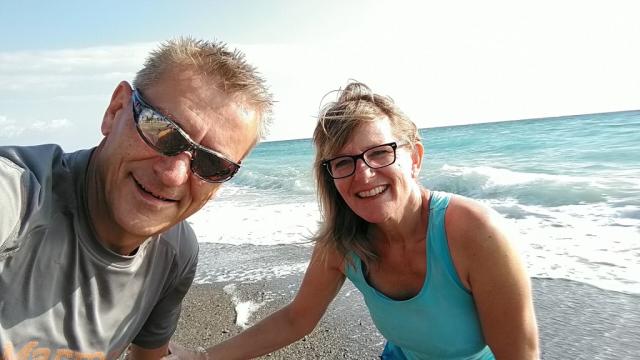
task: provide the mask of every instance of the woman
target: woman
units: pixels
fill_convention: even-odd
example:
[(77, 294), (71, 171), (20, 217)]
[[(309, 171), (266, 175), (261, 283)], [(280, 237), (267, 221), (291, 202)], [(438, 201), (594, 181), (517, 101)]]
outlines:
[(291, 303), (237, 336), (207, 350), (208, 359), (231, 359), (256, 357), (292, 343), (312, 331), (347, 278), (361, 291), (376, 326), (387, 340), (381, 359), (494, 359), (533, 359), (538, 357), (538, 340), (529, 280), (515, 251), (486, 209), (471, 199), (421, 188), (418, 179), (424, 152), (416, 126), (388, 98), (375, 94), (363, 83), (352, 82), (342, 91), (337, 101), (326, 106), (320, 115), (313, 137), (316, 148), (315, 174), (319, 200), (324, 221), (316, 235), (316, 243), (311, 260), (298, 293)]

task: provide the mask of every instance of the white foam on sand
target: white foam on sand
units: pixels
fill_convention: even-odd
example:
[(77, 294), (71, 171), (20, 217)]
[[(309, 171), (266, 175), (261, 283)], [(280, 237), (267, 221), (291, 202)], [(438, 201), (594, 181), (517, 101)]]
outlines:
[(258, 303), (251, 301), (241, 301), (235, 284), (228, 284), (222, 289), (231, 296), (231, 299), (235, 307), (236, 317), (236, 325), (244, 329), (245, 329), (251, 326), (249, 322), (252, 313), (253, 313), (267, 302), (265, 301)]
[(520, 208), (521, 216), (504, 220), (514, 242), (525, 259), (530, 276), (548, 278), (563, 278), (588, 283), (604, 289), (640, 294), (640, 246), (638, 245), (640, 220), (619, 217), (618, 210), (599, 204), (578, 205), (551, 207), (513, 205)]
[(253, 283), (271, 280), (275, 278), (280, 278), (295, 274), (302, 274), (306, 269), (308, 265), (308, 261), (290, 265), (278, 265), (267, 267), (253, 268), (239, 267), (219, 269), (208, 271), (195, 278), (194, 282), (198, 284), (209, 283), (230, 282)]
[(310, 202), (272, 204), (260, 204), (257, 200), (252, 204), (234, 202), (232, 199), (220, 201), (216, 200), (209, 203), (201, 210), (188, 219), (198, 234), (198, 241), (239, 245), (241, 244), (266, 245), (291, 244), (308, 242), (311, 235), (316, 231), (320, 217), (316, 203)]
[[(560, 206), (523, 205), (515, 199), (486, 200), (485, 202), (505, 216), (515, 242), (525, 259), (531, 277), (564, 278), (587, 283), (609, 290), (640, 294), (640, 216), (636, 207), (623, 205), (616, 207), (602, 202)], [(234, 194), (229, 193), (210, 203), (189, 219), (196, 231), (199, 241), (237, 245), (248, 244), (263, 246), (289, 244), (309, 244), (309, 238), (317, 229), (321, 217), (314, 199), (305, 197), (300, 199), (263, 197), (252, 194), (243, 194), (236, 188)], [(221, 269), (207, 273), (201, 282), (253, 282), (305, 271), (306, 265), (301, 263), (296, 265), (259, 267), (251, 264), (233, 268)]]

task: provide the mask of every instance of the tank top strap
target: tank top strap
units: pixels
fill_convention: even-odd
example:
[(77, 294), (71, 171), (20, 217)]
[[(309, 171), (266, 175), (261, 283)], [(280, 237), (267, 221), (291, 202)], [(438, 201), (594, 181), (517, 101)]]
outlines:
[(436, 191), (432, 191), (431, 195), (429, 221), (427, 238), (428, 242), (428, 255), (429, 267), (434, 272), (438, 272), (435, 268), (440, 268), (455, 284), (465, 291), (468, 292), (460, 280), (454, 265), (451, 255), (445, 225), (445, 216), (451, 197), (451, 193)]
[(446, 209), (449, 203), (451, 196), (451, 194), (446, 192), (438, 191), (430, 191), (430, 210), (441, 209)]

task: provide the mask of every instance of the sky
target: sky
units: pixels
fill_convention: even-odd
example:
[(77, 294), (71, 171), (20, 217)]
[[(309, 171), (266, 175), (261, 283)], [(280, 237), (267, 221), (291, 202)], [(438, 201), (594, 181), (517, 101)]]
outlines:
[(113, 90), (121, 80), (130, 81), (144, 61), (147, 52), (169, 37), (185, 36), (222, 41), (244, 53), (266, 79), (277, 102), (274, 109), (273, 122), (267, 141), (311, 137), (323, 96), (354, 79), (368, 84), (375, 92), (390, 96), (420, 128), (640, 109), (640, 1), (601, 0), (475, 1), (332, 0), (312, 1), (285, 0), (183, 1), (62, 1), (0, 0), (0, 145), (58, 143), (68, 151), (94, 146), (101, 140), (100, 123)]

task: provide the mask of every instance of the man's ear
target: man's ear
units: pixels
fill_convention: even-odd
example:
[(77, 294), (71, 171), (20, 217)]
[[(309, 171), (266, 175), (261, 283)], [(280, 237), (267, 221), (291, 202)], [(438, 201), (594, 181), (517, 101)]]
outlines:
[(420, 171), (424, 153), (424, 148), (421, 142), (417, 142), (414, 146), (414, 148), (411, 154), (412, 162), (412, 177), (417, 178)]
[(104, 114), (101, 129), (102, 134), (106, 136), (111, 132), (116, 120), (118, 113), (123, 110), (128, 111), (132, 92), (132, 89), (128, 82), (123, 81), (118, 84), (113, 93), (109, 104)]

